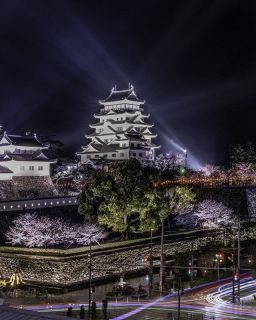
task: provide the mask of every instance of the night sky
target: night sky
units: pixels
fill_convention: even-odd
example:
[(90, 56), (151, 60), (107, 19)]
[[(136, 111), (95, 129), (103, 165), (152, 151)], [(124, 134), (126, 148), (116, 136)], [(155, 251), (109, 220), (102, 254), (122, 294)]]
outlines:
[(146, 111), (150, 112), (157, 132), (159, 136), (158, 141), (166, 152), (173, 147), (172, 140), (183, 148), (187, 148), (190, 156), (194, 155), (199, 163), (220, 163), (225, 161), (225, 154), (232, 143), (256, 142), (256, 111), (256, 1), (219, 0), (215, 1), (148, 0), (126, 1), (30, 0), (2, 0), (1, 4), (0, 17), (0, 123), (4, 125), (8, 132), (19, 133), (30, 130), (62, 140), (69, 151), (78, 151), (85, 142), (84, 134), (89, 132), (88, 124), (93, 121), (92, 114), (98, 111), (98, 100), (105, 98), (115, 83), (119, 89), (127, 88), (129, 82), (133, 84), (139, 96), (147, 101)]

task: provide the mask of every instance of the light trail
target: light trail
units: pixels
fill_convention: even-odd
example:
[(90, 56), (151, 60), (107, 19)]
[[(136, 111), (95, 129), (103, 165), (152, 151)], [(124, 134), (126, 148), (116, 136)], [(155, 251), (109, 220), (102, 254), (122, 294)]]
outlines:
[[(206, 299), (208, 303), (216, 305), (227, 306), (234, 306), (234, 305), (231, 301), (227, 301), (227, 297), (228, 298), (233, 295), (233, 290), (232, 285), (228, 284), (229, 285), (225, 284), (227, 285), (220, 286), (217, 291), (215, 291), (207, 296)], [(248, 278), (241, 281), (240, 293), (243, 294), (243, 292), (251, 291), (255, 291), (256, 289), (256, 280), (254, 279)]]
[[(199, 285), (187, 290), (186, 288), (185, 293), (192, 293), (196, 291), (213, 287), (220, 286), (212, 293), (207, 295), (206, 298), (196, 299), (191, 299), (182, 302), (181, 312), (186, 313), (198, 313), (213, 317), (216, 319), (256, 319), (256, 308), (231, 304), (224, 300), (225, 298), (229, 296), (232, 291), (232, 287), (230, 285), (231, 277), (221, 280)], [(112, 318), (112, 320), (121, 320), (130, 318), (144, 311), (161, 312), (169, 311), (177, 312), (177, 301), (170, 300), (178, 295), (176, 292), (149, 302), (144, 301), (138, 302), (115, 302), (109, 303), (109, 309), (131, 308), (135, 308), (119, 316)], [(86, 306), (88, 304), (81, 303), (77, 304), (69, 303), (70, 304), (55, 305), (51, 304), (45, 305), (28, 306), (23, 309), (25, 309), (43, 312), (60, 311), (67, 310), (68, 307), (72, 307), (75, 310), (79, 310), (81, 305)], [(241, 286), (241, 292), (246, 292), (255, 289), (256, 285), (256, 280), (252, 280), (248, 273), (242, 275)], [(102, 306), (102, 303), (97, 303), (98, 308)]]

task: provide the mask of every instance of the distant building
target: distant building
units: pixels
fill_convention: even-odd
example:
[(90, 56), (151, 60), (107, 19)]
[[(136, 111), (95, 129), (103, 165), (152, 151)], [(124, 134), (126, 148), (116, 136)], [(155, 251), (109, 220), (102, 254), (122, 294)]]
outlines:
[(99, 101), (100, 106), (100, 113), (94, 114), (94, 118), (98, 121), (94, 124), (90, 124), (90, 128), (94, 129), (94, 133), (85, 136), (91, 141), (84, 147), (82, 151), (77, 153), (81, 158), (81, 162), (84, 163), (89, 160), (98, 160), (102, 159), (111, 160), (122, 160), (134, 158), (141, 160), (154, 160), (155, 156), (155, 149), (160, 148), (151, 141), (158, 136), (152, 132), (153, 124), (149, 124), (146, 120), (151, 116), (148, 114), (144, 114), (143, 106), (145, 101), (140, 100), (136, 94), (132, 85), (126, 90), (118, 90), (114, 87), (107, 98)]
[(36, 134), (32, 134), (28, 133), (25, 135), (11, 135), (2, 130), (2, 127), (0, 127), (0, 180), (10, 180), (14, 177), (33, 176), (50, 176), (50, 168), (51, 164), (57, 162), (49, 157), (49, 147), (41, 143), (38, 138)]

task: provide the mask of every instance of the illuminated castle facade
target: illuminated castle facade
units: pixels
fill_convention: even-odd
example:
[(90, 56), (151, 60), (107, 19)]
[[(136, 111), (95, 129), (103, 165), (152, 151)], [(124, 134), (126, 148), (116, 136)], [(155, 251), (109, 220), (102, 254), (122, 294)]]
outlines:
[(32, 134), (28, 133), (24, 136), (20, 135), (13, 135), (7, 134), (7, 132), (2, 130), (2, 128), (0, 125), (0, 180), (10, 180), (14, 177), (33, 176), (50, 176), (50, 164), (57, 162), (49, 157), (48, 147), (40, 142), (36, 134)]
[(143, 114), (145, 101), (140, 100), (136, 94), (132, 85), (126, 90), (118, 90), (114, 87), (107, 98), (99, 101), (100, 107), (99, 113), (94, 114), (94, 118), (97, 120), (95, 124), (90, 125), (94, 132), (85, 136), (90, 142), (84, 147), (82, 151), (77, 153), (80, 157), (82, 163), (92, 160), (98, 160), (102, 159), (111, 160), (124, 160), (134, 158), (141, 160), (154, 160), (155, 156), (155, 149), (160, 148), (151, 141), (158, 136), (152, 132), (153, 124), (146, 123), (150, 116), (149, 114)]

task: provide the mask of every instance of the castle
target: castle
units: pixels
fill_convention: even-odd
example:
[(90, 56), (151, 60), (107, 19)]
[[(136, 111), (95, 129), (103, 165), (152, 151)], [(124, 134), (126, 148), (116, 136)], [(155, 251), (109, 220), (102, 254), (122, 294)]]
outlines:
[(100, 107), (99, 113), (94, 114), (94, 118), (96, 119), (96, 123), (89, 125), (93, 130), (92, 134), (85, 135), (89, 142), (86, 146), (82, 147), (83, 151), (76, 153), (80, 158), (82, 163), (89, 161), (95, 161), (104, 159), (109, 161), (124, 160), (134, 158), (141, 160), (155, 160), (155, 150), (161, 147), (153, 143), (152, 139), (158, 136), (151, 131), (154, 125), (147, 122), (151, 114), (145, 114), (143, 108), (145, 101), (139, 99), (132, 85), (129, 85), (129, 88), (125, 90), (118, 90), (114, 87), (106, 99), (99, 101)]
[(0, 127), (0, 180), (10, 180), (14, 177), (33, 176), (50, 176), (50, 164), (57, 162), (49, 157), (48, 152), (49, 147), (40, 142), (36, 134), (27, 133), (26, 135), (13, 135), (9, 134)]
[[(140, 99), (135, 92), (134, 88), (131, 84), (127, 90), (118, 90), (113, 88), (107, 98), (99, 101), (100, 107), (99, 112), (93, 115), (97, 122), (89, 126), (94, 130), (91, 134), (85, 135), (89, 142), (85, 147), (82, 147), (82, 151), (77, 153), (82, 163), (90, 161), (96, 162), (103, 159), (108, 161), (125, 160), (133, 158), (150, 161), (155, 160), (155, 150), (161, 147), (151, 141), (158, 136), (152, 132), (153, 125), (147, 122), (151, 115), (144, 113), (144, 109), (145, 101)], [(50, 177), (51, 173), (51, 165), (57, 162), (49, 154), (49, 146), (42, 143), (36, 134), (28, 133), (24, 135), (18, 135), (8, 134), (0, 125), (0, 180), (11, 180), (15, 177)]]

